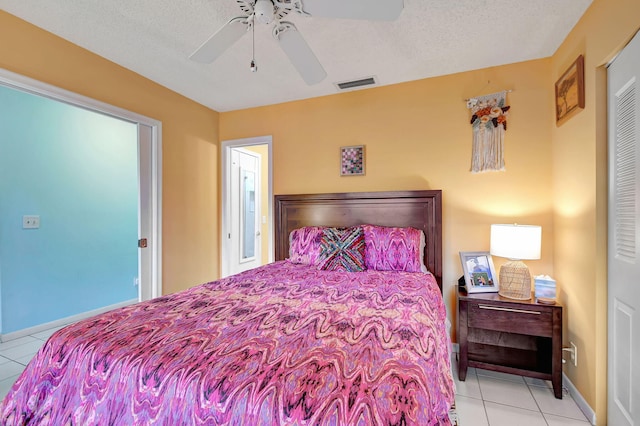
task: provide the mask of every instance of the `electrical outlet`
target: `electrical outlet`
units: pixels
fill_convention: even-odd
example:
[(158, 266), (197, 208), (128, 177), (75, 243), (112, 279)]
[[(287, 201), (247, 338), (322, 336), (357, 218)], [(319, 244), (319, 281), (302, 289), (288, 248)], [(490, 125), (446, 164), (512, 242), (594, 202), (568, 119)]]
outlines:
[(570, 342), (571, 347), (572, 351), (570, 352), (571, 356), (571, 361), (573, 362), (574, 366), (577, 366), (577, 346), (572, 342)]
[(38, 229), (40, 226), (40, 216), (38, 215), (26, 215), (22, 217), (22, 228), (25, 229)]

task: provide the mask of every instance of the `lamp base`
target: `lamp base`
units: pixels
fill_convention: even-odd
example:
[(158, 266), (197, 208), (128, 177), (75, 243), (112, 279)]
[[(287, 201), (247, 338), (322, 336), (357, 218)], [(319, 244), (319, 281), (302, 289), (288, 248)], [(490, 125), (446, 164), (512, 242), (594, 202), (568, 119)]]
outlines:
[(500, 268), (499, 277), (499, 295), (507, 298), (521, 300), (527, 300), (531, 299), (531, 276), (528, 268), (521, 260), (511, 260), (506, 263)]

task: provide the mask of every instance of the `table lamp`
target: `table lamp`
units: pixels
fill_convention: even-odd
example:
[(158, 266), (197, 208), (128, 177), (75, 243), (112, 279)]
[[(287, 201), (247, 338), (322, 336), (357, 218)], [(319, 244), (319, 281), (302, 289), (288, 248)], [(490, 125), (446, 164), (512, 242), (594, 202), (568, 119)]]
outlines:
[(541, 245), (541, 227), (532, 225), (504, 224), (492, 224), (491, 231), (490, 251), (491, 255), (510, 259), (500, 268), (499, 277), (499, 295), (508, 298), (522, 300), (531, 299), (531, 275), (528, 268), (521, 260), (527, 260), (540, 259)]

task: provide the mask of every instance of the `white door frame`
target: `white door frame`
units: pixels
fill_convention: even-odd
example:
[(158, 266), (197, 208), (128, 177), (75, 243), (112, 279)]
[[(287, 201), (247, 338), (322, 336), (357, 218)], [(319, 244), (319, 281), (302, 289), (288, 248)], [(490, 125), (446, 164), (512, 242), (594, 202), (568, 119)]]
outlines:
[(139, 173), (145, 173), (145, 176), (139, 176), (140, 182), (151, 182), (144, 200), (142, 200), (139, 212), (140, 218), (144, 214), (148, 224), (147, 229), (148, 235), (142, 235), (138, 238), (147, 238), (149, 251), (143, 255), (139, 253), (139, 259), (142, 255), (150, 264), (147, 273), (142, 273), (142, 263), (139, 267), (142, 277), (139, 287), (139, 301), (146, 300), (160, 296), (162, 292), (161, 238), (162, 234), (161, 223), (162, 163), (161, 158), (161, 122), (157, 120), (81, 95), (0, 68), (0, 85), (25, 92), (45, 97), (136, 124), (138, 129), (138, 140), (150, 139), (150, 152), (147, 159), (147, 167), (141, 167)]
[(231, 184), (229, 174), (231, 171), (231, 149), (235, 148), (259, 145), (267, 145), (268, 157), (267, 161), (268, 165), (268, 180), (267, 184), (268, 196), (268, 204), (267, 208), (268, 214), (269, 231), (268, 240), (268, 256), (269, 262), (273, 262), (273, 210), (272, 206), (273, 202), (273, 173), (272, 136), (264, 136), (223, 141), (221, 145), (221, 171), (222, 201), (221, 216), (222, 214), (221, 229), (221, 276), (224, 277), (228, 276), (230, 272), (230, 255), (231, 246), (229, 237), (231, 224), (230, 219), (231, 214), (230, 209)]

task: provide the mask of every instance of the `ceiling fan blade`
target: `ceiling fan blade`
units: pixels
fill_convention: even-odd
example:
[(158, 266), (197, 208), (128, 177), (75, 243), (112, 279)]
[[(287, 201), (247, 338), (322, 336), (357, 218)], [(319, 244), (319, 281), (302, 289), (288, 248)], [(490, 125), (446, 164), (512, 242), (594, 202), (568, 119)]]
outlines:
[(210, 63), (216, 60), (228, 48), (241, 38), (247, 31), (249, 27), (248, 22), (248, 17), (237, 17), (232, 19), (223, 26), (191, 54), (189, 58), (197, 62), (204, 63)]
[(312, 85), (320, 82), (328, 75), (315, 55), (293, 23), (282, 21), (274, 27), (273, 34), (274, 38), (279, 41), (281, 47), (301, 76), (308, 85)]
[(369, 0), (302, 0), (303, 11), (314, 17), (320, 17), (350, 19), (391, 21), (396, 20), (402, 12), (404, 5), (404, 0), (379, 0), (375, 1)]

